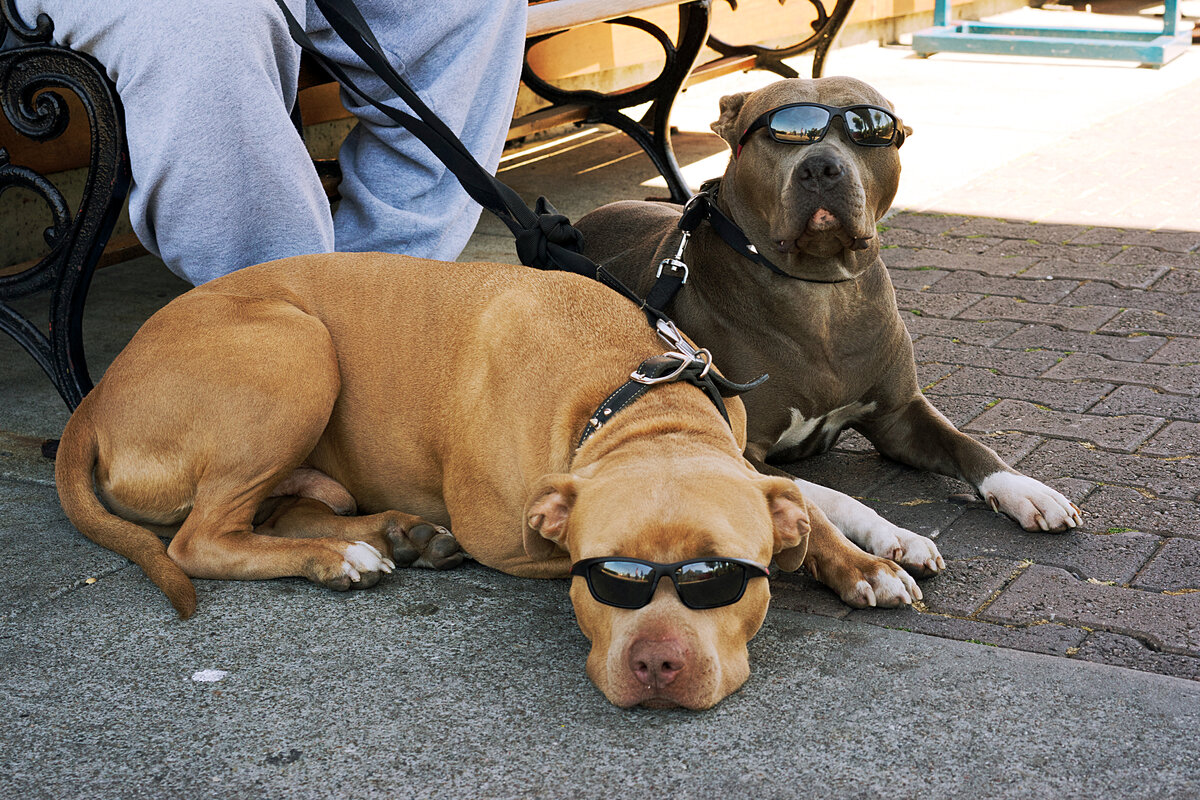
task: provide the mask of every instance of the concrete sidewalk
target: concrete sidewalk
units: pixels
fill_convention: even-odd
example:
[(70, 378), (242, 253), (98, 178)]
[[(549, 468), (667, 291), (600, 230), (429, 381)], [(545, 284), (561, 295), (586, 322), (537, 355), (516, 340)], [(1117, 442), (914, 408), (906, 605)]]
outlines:
[[(182, 623), (137, 568), (82, 538), (61, 515), (40, 441), (59, 433), (67, 415), (47, 381), (11, 341), (0, 341), (0, 542), (8, 553), (0, 569), (0, 789), (33, 797), (550, 797), (607, 796), (926, 797), (1195, 797), (1200, 785), (1193, 738), (1200, 716), (1200, 248), (1200, 51), (1157, 71), (1105, 64), (941, 55), (922, 61), (903, 48), (868, 45), (833, 51), (826, 72), (858, 76), (881, 87), (916, 133), (904, 146), (904, 188), (881, 234), (901, 307), (913, 334), (922, 384), (939, 409), (1021, 468), (1060, 489), (1085, 509), (1084, 529), (1061, 536), (1026, 534), (967, 494), (967, 486), (882, 461), (858, 436), (845, 436), (834, 452), (793, 465), (795, 473), (857, 495), (899, 524), (936, 538), (948, 562), (945, 574), (922, 583), (926, 601), (906, 611), (853, 611), (803, 575), (773, 578), (773, 609), (751, 648), (753, 674), (744, 688), (710, 712), (619, 711), (608, 704), (583, 674), (586, 642), (575, 626), (564, 582), (520, 581), (472, 564), (444, 575), (405, 570), (368, 591), (338, 595), (300, 581), (198, 582), (199, 613)], [(586, 129), (507, 154), (502, 177), (529, 198), (543, 193), (573, 219), (603, 202), (663, 192), (647, 161), (622, 136)], [(148, 315), (184, 288), (159, 262), (144, 259), (100, 272), (88, 306), (89, 357), (96, 375)], [(675, 116), (679, 156), (694, 183), (720, 173), (728, 151), (707, 129), (721, 94), (757, 87), (772, 77), (733, 75), (688, 90)], [(485, 218), (464, 258), (513, 261), (508, 231)]]

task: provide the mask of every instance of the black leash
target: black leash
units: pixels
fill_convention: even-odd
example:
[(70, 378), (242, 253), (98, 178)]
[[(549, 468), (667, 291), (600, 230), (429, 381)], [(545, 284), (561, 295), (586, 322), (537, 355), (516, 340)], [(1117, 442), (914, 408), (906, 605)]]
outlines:
[(672, 379), (688, 380), (703, 387), (728, 422), (722, 397), (730, 397), (756, 387), (768, 378), (764, 375), (749, 384), (736, 384), (711, 371), (711, 358), (706, 350), (697, 350), (683, 336), (661, 308), (644, 301), (609, 272), (580, 253), (583, 235), (562, 216), (541, 196), (531, 211), (519, 195), (481, 166), (448, 126), (433, 112), (388, 61), (385, 52), (352, 0), (315, 0), (315, 4), (332, 28), (366, 65), (418, 115), (414, 116), (381, 102), (358, 87), (340, 66), (323, 55), (282, 1), (276, 0), (287, 22), (292, 38), (346, 88), (418, 138), (456, 176), (469, 196), (504, 222), (516, 238), (516, 250), (522, 263), (530, 267), (571, 272), (601, 282), (638, 306), (658, 333), (676, 352), (667, 355), (700, 365), (695, 369), (680, 369)]
[(414, 116), (382, 103), (359, 88), (340, 66), (321, 53), (282, 1), (275, 0), (286, 18), (292, 38), (345, 87), (414, 135), (432, 151), (458, 179), (470, 197), (502, 220), (516, 237), (518, 254), (525, 265), (541, 269), (553, 268), (576, 273), (599, 280), (640, 305), (640, 300), (629, 290), (578, 252), (582, 244), (581, 234), (543, 198), (538, 199), (536, 212), (531, 210), (516, 192), (495, 178), (477, 162), (466, 147), (435, 113), (430, 110), (402, 76), (389, 63), (384, 51), (353, 2), (342, 0), (316, 0), (316, 5), (334, 30), (371, 70), (418, 115)]

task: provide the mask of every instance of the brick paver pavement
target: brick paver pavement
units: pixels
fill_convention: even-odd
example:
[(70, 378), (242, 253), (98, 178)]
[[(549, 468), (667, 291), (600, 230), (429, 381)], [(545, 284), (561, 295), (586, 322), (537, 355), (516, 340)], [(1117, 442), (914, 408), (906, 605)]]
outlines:
[(945, 574), (923, 582), (924, 600), (911, 609), (851, 611), (804, 577), (778, 579), (778, 604), (939, 636), (1200, 679), (1200, 233), (1117, 229), (901, 212), (885, 221), (882, 239), (901, 310), (913, 336), (918, 372), (927, 394), (949, 418), (996, 449), (1016, 467), (1058, 488), (1084, 509), (1084, 527), (1062, 535), (1026, 533), (979, 501), (964, 483), (907, 469), (879, 457), (859, 435), (845, 435), (833, 452), (793, 465), (792, 471), (855, 495), (895, 522), (935, 538), (948, 562)]

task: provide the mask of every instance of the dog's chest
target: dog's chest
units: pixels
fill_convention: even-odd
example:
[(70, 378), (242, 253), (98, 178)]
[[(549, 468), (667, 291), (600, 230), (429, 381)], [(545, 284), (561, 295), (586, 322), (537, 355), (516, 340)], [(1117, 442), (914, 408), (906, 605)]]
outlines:
[(799, 458), (826, 451), (833, 445), (841, 431), (854, 422), (874, 411), (876, 407), (876, 402), (861, 403), (856, 401), (836, 408), (820, 416), (806, 417), (796, 408), (789, 408), (791, 419), (789, 424), (770, 449), (770, 456), (786, 452), (790, 457)]

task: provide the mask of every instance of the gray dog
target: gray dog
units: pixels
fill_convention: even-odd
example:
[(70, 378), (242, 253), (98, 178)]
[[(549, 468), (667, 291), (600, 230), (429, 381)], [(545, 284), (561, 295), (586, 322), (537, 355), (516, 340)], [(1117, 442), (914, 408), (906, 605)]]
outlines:
[[(667, 304), (667, 311), (692, 338), (710, 349), (728, 377), (742, 382), (768, 372), (771, 380), (744, 397), (749, 417), (748, 457), (761, 471), (782, 474), (766, 462), (784, 463), (829, 449), (846, 427), (860, 431), (888, 458), (965, 480), (992, 506), (1031, 531), (1062, 531), (1080, 524), (1080, 511), (1059, 492), (1009, 467), (994, 451), (959, 431), (929, 403), (918, 388), (910, 338), (900, 317), (888, 273), (880, 257), (876, 225), (895, 197), (900, 171), (898, 148), (912, 131), (899, 122), (889, 102), (866, 83), (845, 77), (782, 80), (755, 92), (724, 96), (714, 129), (734, 151), (724, 175), (690, 206), (681, 229), (681, 207), (661, 203), (619, 202), (598, 209), (579, 220), (587, 254), (643, 295)], [(892, 559), (917, 576), (936, 574), (945, 564), (932, 541), (888, 522), (866, 506), (841, 493), (798, 479), (799, 488), (851, 541), (871, 553)], [(912, 601), (904, 585), (881, 571), (869, 590), (841, 597), (853, 605), (895, 605)], [(669, 280), (657, 280), (654, 265), (675, 256), (663, 266)]]

